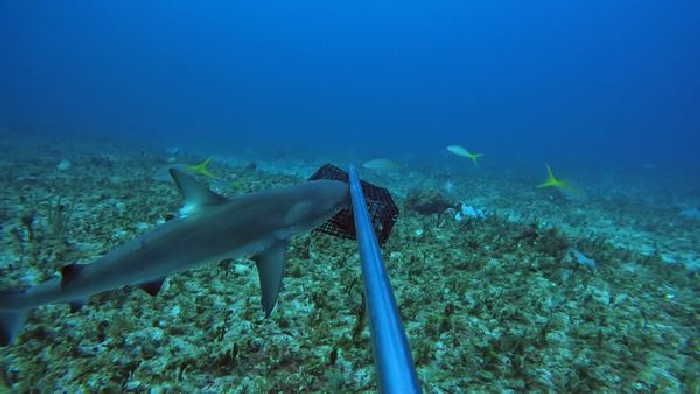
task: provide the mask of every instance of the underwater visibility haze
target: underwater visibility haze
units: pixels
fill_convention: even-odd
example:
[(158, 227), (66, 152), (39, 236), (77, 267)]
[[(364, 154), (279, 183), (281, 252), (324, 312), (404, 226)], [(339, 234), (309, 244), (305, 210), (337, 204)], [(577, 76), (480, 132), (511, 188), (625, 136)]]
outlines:
[(203, 392), (368, 392), (378, 391), (357, 242), (312, 230), (348, 204), (344, 182), (307, 180), (327, 162), (344, 169), (355, 163), (363, 180), (388, 190), (399, 212), (381, 249), (423, 392), (700, 392), (700, 383), (700, 39), (700, 3), (692, 1), (445, 1), (273, 2), (0, 1), (0, 346), (0, 393), (128, 391)]

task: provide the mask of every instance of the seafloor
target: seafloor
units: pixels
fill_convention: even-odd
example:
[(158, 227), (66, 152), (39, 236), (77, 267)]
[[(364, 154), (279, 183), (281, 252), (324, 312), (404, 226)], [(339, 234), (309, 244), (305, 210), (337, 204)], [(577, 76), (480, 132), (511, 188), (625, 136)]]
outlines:
[[(540, 162), (531, 176), (465, 164), (464, 171), (444, 171), (426, 166), (412, 168), (410, 164), (387, 172), (363, 170), (363, 178), (391, 190), (402, 212), (383, 251), (425, 393), (489, 392), (700, 392), (700, 222), (698, 189), (680, 193), (675, 185), (689, 185), (682, 179), (671, 180), (655, 168), (578, 180), (588, 188), (587, 198), (567, 199), (553, 191), (534, 188), (545, 176)], [(80, 312), (71, 313), (67, 305), (49, 305), (35, 309), (16, 344), (0, 349), (0, 392), (299, 392), (357, 392), (377, 390), (364, 312), (357, 247), (353, 242), (319, 234), (297, 237), (289, 250), (284, 289), (271, 318), (263, 319), (256, 271), (249, 260), (224, 261), (170, 276), (156, 298), (136, 289), (120, 289), (94, 296)], [(3, 237), (0, 252), (0, 291), (26, 287), (56, 275), (58, 268), (67, 263), (88, 263), (127, 240), (154, 228), (179, 209), (179, 194), (162, 172), (168, 156), (162, 149), (138, 148), (111, 141), (74, 142), (25, 138), (0, 142), (0, 221)], [(248, 154), (215, 155), (210, 168), (217, 178), (207, 179), (214, 190), (229, 196), (299, 182), (332, 157), (299, 158), (290, 153), (265, 157)], [(485, 218), (464, 216), (460, 222), (451, 214), (431, 215), (424, 205), (439, 204), (438, 191), (445, 200), (484, 210)], [(207, 152), (179, 152), (176, 161), (196, 164)]]

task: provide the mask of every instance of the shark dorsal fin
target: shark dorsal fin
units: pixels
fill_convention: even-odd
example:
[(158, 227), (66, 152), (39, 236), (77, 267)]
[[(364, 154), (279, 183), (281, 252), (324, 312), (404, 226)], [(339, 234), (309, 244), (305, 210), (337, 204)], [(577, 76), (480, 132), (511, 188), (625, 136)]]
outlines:
[(181, 216), (185, 216), (196, 213), (205, 208), (218, 205), (227, 200), (224, 197), (209, 190), (207, 186), (201, 184), (192, 176), (176, 169), (170, 169), (170, 173), (172, 177), (183, 197), (184, 203), (180, 212)]

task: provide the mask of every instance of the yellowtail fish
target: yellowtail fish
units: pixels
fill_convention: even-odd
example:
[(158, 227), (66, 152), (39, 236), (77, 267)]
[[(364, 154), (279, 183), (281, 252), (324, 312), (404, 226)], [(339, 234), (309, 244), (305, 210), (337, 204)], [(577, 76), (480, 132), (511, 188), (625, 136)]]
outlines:
[(461, 146), (459, 145), (447, 145), (446, 150), (458, 156), (468, 158), (473, 161), (474, 165), (478, 166), (478, 159), (485, 155), (481, 153), (470, 152)]
[(398, 164), (386, 158), (376, 158), (368, 161), (361, 165), (365, 168), (380, 171), (384, 170), (387, 171), (391, 170), (395, 170), (399, 168)]

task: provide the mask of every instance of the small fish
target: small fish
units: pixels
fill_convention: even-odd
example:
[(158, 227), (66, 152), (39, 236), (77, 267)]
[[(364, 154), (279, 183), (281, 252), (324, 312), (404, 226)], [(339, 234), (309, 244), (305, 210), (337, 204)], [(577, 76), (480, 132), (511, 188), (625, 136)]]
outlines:
[(386, 158), (375, 158), (365, 162), (362, 166), (369, 169), (380, 171), (385, 170), (385, 171), (390, 170), (395, 170), (399, 168), (398, 164)]
[(449, 180), (447, 180), (444, 185), (444, 189), (449, 195), (454, 189), (454, 183)]
[(459, 145), (447, 145), (446, 150), (458, 156), (468, 158), (473, 161), (474, 165), (478, 166), (478, 159), (484, 156), (482, 153), (478, 153), (470, 152), (461, 146)]
[(552, 187), (561, 188), (568, 188), (570, 187), (567, 183), (560, 179), (554, 176), (553, 172), (549, 164), (545, 164), (547, 171), (547, 178), (544, 183), (537, 185), (538, 188)]
[(551, 167), (545, 163), (547, 171), (547, 178), (544, 183), (537, 185), (538, 188), (547, 188), (552, 187), (556, 189), (560, 192), (566, 197), (571, 199), (580, 200), (586, 198), (586, 194), (582, 189), (573, 186), (568, 182), (556, 177), (553, 173)]
[(573, 261), (581, 265), (587, 266), (590, 270), (595, 271), (597, 268), (597, 262), (593, 259), (586, 256), (578, 250), (573, 248), (569, 248), (566, 252), (570, 254)]

